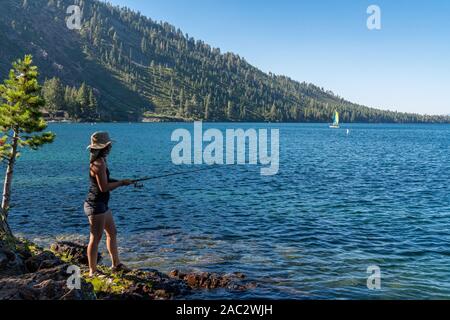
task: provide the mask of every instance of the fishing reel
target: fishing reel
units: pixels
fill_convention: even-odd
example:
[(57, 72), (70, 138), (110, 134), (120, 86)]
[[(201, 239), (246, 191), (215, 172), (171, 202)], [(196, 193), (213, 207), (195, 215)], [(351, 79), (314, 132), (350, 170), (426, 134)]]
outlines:
[(134, 188), (138, 189), (142, 189), (144, 186), (144, 184), (139, 182), (135, 182), (134, 184)]

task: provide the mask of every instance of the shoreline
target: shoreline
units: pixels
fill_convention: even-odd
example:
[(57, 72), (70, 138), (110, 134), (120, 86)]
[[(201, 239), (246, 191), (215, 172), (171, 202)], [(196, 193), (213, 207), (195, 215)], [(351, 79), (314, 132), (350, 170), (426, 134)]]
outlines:
[[(94, 124), (92, 125), (101, 124), (147, 124), (170, 123), (184, 123), (188, 124), (198, 122), (208, 123), (215, 124), (269, 124), (292, 125), (320, 125), (318, 124), (328, 125), (331, 123), (327, 122), (277, 122), (255, 121), (222, 121), (224, 120), (217, 121), (207, 120), (209, 121), (201, 120), (178, 120), (156, 121), (144, 121), (146, 120), (138, 121), (97, 121), (99, 122), (83, 121), (68, 120), (64, 121), (47, 121), (48, 124)], [(400, 125), (398, 126), (407, 125), (422, 125), (426, 126), (435, 125), (449, 125), (450, 122), (407, 122), (403, 123), (397, 122), (354, 122), (352, 123), (347, 123), (341, 124), (341, 129), (347, 126), (362, 125)]]
[[(79, 243), (63, 241), (52, 244), (48, 249), (42, 248), (25, 239), (11, 238), (1, 238), (0, 243), (0, 300), (145, 300), (163, 300), (182, 299), (201, 290), (210, 290), (223, 289), (233, 291), (246, 291), (256, 287), (256, 283), (247, 280), (244, 274), (237, 272), (230, 274), (223, 274), (203, 272), (197, 273), (184, 273), (178, 270), (174, 270), (167, 274), (151, 269), (133, 269), (128, 272), (112, 272), (110, 268), (103, 266), (99, 264), (99, 274), (90, 278), (88, 274), (87, 261), (87, 247)], [(76, 274), (73, 270), (78, 270), (80, 275), (79, 282), (79, 287), (71, 288), (70, 284)], [(101, 262), (101, 254), (98, 261)]]

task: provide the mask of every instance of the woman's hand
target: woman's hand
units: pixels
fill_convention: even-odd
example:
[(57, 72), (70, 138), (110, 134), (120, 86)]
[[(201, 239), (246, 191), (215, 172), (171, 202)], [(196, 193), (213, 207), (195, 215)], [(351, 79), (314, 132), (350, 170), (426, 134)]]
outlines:
[(135, 183), (131, 180), (127, 179), (123, 180), (121, 182), (122, 187), (123, 186), (129, 186)]

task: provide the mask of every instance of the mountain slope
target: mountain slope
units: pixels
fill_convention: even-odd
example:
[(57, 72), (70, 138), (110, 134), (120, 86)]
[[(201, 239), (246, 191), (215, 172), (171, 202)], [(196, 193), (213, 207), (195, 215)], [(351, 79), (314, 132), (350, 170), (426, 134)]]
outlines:
[[(167, 23), (158, 23), (126, 8), (118, 8), (95, 0), (2, 0), (0, 14), (0, 76), (5, 79), (11, 61), (28, 53), (33, 54), (40, 69), (42, 78), (59, 77), (65, 85), (79, 86), (83, 81), (95, 89), (100, 105), (99, 112), (102, 120), (139, 121), (145, 112), (169, 116), (216, 121), (274, 121), (329, 122), (334, 110), (340, 110), (343, 122), (448, 122), (450, 118), (383, 111), (354, 104), (311, 84), (296, 82), (286, 77), (263, 73), (239, 56), (231, 53), (222, 54), (219, 49), (213, 48), (201, 41), (196, 41)], [(74, 3), (79, 4), (83, 12), (83, 28), (79, 31), (71, 31), (65, 26), (66, 8)]]

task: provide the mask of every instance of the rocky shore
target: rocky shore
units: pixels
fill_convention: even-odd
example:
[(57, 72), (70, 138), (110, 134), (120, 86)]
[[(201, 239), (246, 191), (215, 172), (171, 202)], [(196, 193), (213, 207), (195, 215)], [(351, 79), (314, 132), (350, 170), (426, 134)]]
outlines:
[(167, 115), (155, 114), (147, 112), (148, 113), (145, 113), (143, 117), (142, 122), (147, 123), (156, 123), (175, 122), (192, 122), (195, 120), (193, 119), (187, 118)]
[[(158, 300), (181, 299), (185, 298), (197, 290), (213, 290), (221, 288), (234, 291), (244, 291), (256, 287), (255, 283), (248, 281), (242, 273), (225, 274), (207, 273), (184, 273), (178, 270), (165, 274), (156, 270), (132, 270), (128, 272), (113, 273), (110, 268), (99, 266), (99, 274), (93, 277), (88, 276), (86, 245), (70, 242), (57, 242), (48, 249), (44, 249), (24, 239), (9, 238), (0, 240), (0, 300), (128, 300)], [(79, 288), (71, 288), (67, 281), (73, 278), (73, 271), (74, 266), (80, 271)]]

